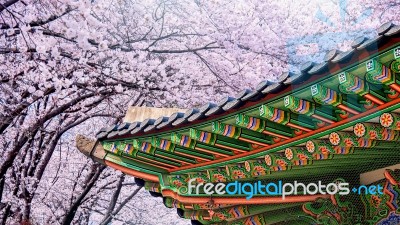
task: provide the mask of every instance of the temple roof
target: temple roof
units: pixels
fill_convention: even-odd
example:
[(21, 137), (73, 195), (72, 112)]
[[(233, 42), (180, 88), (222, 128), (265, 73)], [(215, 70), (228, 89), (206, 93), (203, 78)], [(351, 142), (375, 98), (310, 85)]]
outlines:
[[(354, 40), (349, 51), (332, 50), (327, 53), (322, 63), (309, 62), (302, 65), (299, 74), (283, 73), (276, 82), (263, 81), (253, 90), (246, 89), (231, 97), (225, 97), (216, 103), (206, 103), (202, 107), (190, 109), (185, 112), (175, 112), (168, 117), (150, 118), (141, 121), (118, 124), (101, 129), (97, 134), (97, 144), (90, 149), (82, 152), (109, 166), (136, 177), (155, 196), (163, 197), (165, 206), (178, 208), (178, 215), (206, 224), (233, 224), (232, 221), (241, 221), (256, 216), (273, 219), (277, 224), (285, 219), (276, 211), (287, 209), (302, 212), (306, 203), (329, 198), (329, 196), (290, 196), (284, 201), (274, 196), (256, 196), (248, 201), (244, 195), (210, 197), (204, 194), (193, 196), (185, 188), (189, 179), (195, 178), (198, 183), (260, 180), (264, 182), (279, 180), (291, 181), (296, 180), (309, 181), (315, 179), (334, 181), (340, 178), (352, 183), (370, 184), (384, 178), (368, 175), (400, 163), (400, 154), (396, 153), (400, 138), (400, 26), (385, 22), (377, 31), (377, 36), (371, 39), (362, 37)], [(220, 219), (212, 215), (219, 210), (231, 210), (238, 205), (246, 207), (247, 213), (239, 217)], [(212, 214), (205, 209), (213, 209)]]

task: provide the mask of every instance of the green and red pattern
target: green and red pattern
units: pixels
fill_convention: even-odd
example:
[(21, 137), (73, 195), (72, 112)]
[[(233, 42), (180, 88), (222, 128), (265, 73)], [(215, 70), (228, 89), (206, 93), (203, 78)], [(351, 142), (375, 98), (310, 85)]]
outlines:
[(290, 121), (290, 117), (289, 113), (283, 110), (282, 110), (265, 105), (259, 106), (260, 116), (270, 121), (281, 124), (285, 125), (286, 124)]
[(165, 203), (166, 207), (171, 208), (177, 208), (184, 209), (187, 207), (184, 204), (175, 199), (168, 197), (166, 197), (164, 201), (164, 205)]
[(313, 97), (313, 98), (317, 103), (322, 104), (336, 106), (342, 103), (342, 98), (337, 92), (322, 85), (316, 84), (312, 86), (311, 87), (311, 94)]
[(207, 144), (214, 145), (216, 141), (216, 135), (212, 133), (191, 128), (190, 131), (190, 138), (191, 138), (199, 142), (201, 142)]
[(333, 146), (337, 146), (339, 145), (345, 147), (359, 147), (358, 144), (358, 138), (353, 133), (349, 132), (331, 132), (329, 136), (329, 141)]
[(241, 129), (242, 128), (238, 128), (232, 125), (226, 124), (219, 122), (212, 122), (212, 132), (217, 134), (222, 135), (227, 137), (236, 139), (240, 137)]
[(153, 136), (151, 144), (156, 147), (163, 150), (170, 152), (174, 152), (175, 146), (175, 144), (170, 141), (165, 139), (162, 139), (154, 137)]
[(228, 207), (216, 210), (214, 213), (213, 218), (217, 221), (229, 219), (235, 219), (242, 218), (249, 215), (250, 213), (247, 205), (245, 206), (238, 206)]
[(390, 85), (394, 83), (395, 81), (395, 76), (390, 69), (373, 59), (370, 60), (365, 63), (366, 67), (366, 71), (367, 70), (366, 76), (366, 80), (371, 83), (376, 84), (381, 84)]
[(209, 177), (208, 179), (207, 173), (199, 172), (195, 172), (197, 173), (188, 173), (189, 179), (195, 179), (195, 183), (194, 181), (193, 184), (206, 183), (210, 182)]
[(400, 130), (400, 114), (394, 113), (384, 113), (380, 116), (379, 121), (381, 125), (382, 126), (386, 128), (396, 130)]
[(169, 184), (173, 189), (175, 191), (179, 193), (183, 193), (183, 194), (187, 193), (187, 185), (189, 180), (189, 176), (185, 175), (169, 175), (168, 177), (167, 175), (167, 179), (169, 183)]
[(245, 219), (243, 219), (232, 222), (230, 225), (262, 225), (266, 224), (266, 221), (263, 215), (256, 215), (248, 217)]
[(297, 147), (293, 147), (291, 148), (286, 148), (284, 152), (285, 154), (286, 159), (292, 162), (293, 164), (298, 166), (311, 164), (312, 162), (312, 155), (304, 149)]
[(159, 183), (146, 182), (145, 185), (145, 190), (146, 190), (159, 193), (161, 192), (161, 187)]
[(306, 147), (308, 152), (313, 154), (313, 158), (317, 160), (328, 159), (332, 158), (335, 151), (329, 141), (323, 140), (311, 140), (306, 142)]
[(133, 141), (133, 146), (136, 150), (149, 154), (154, 155), (155, 153), (156, 148), (153, 146), (148, 142), (142, 141), (135, 139)]
[(342, 154), (344, 155), (354, 153), (354, 147), (348, 147), (338, 146), (334, 146), (333, 148), (335, 152), (335, 154)]
[(207, 170), (208, 179), (212, 182), (225, 182), (230, 180), (230, 179), (225, 169), (213, 169), (211, 170)]
[(102, 145), (105, 150), (113, 153), (117, 154), (118, 152), (117, 144), (116, 144), (113, 142), (103, 142)]
[(339, 84), (340, 82), (339, 88), (342, 93), (349, 94), (355, 94), (363, 96), (369, 92), (369, 88), (367, 83), (363, 80), (357, 76), (354, 75), (347, 72), (343, 72), (338, 75)]
[(397, 60), (396, 60), (392, 62), (390, 67), (391, 69), (392, 70), (397, 73), (400, 73), (400, 59), (399, 59)]
[(284, 98), (284, 106), (288, 109), (295, 113), (311, 116), (314, 112), (315, 107), (314, 104), (308, 101), (289, 95)]
[(228, 165), (226, 166), (227, 174), (231, 180), (234, 180), (247, 178), (251, 177), (249, 172), (246, 169), (244, 164), (236, 164), (234, 165)]
[(171, 142), (176, 144), (177, 145), (192, 149), (195, 147), (196, 143), (196, 141), (192, 139), (188, 136), (179, 134), (180, 133), (172, 133), (171, 136)]
[(368, 139), (376, 140), (380, 140), (393, 141), (398, 139), (399, 135), (399, 131), (389, 129), (381, 126), (377, 124), (367, 123), (357, 123), (354, 127), (353, 131), (356, 136)]
[(254, 117), (248, 116), (244, 114), (240, 114), (236, 115), (236, 123), (238, 126), (245, 127), (245, 128), (259, 132), (260, 132), (264, 131), (265, 123), (265, 121)]
[(125, 143), (125, 147), (123, 149), (123, 153), (128, 155), (132, 156), (136, 155), (137, 151), (133, 146), (133, 144), (131, 144)]
[(265, 155), (264, 159), (266, 164), (266, 165), (270, 167), (272, 171), (282, 171), (286, 170), (291, 169), (291, 165), (289, 161), (283, 158), (280, 158), (274, 155), (271, 154)]
[(264, 176), (270, 173), (270, 167), (266, 165), (265, 161), (264, 161), (261, 159), (257, 159), (255, 160), (251, 160), (245, 161), (245, 165), (246, 171), (250, 173), (252, 177), (253, 176), (255, 177), (260, 176)]

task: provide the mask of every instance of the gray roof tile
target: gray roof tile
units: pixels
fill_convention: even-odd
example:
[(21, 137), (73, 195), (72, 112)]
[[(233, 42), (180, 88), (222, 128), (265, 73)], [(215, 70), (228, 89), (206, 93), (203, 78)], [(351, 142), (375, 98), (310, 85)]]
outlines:
[(204, 114), (207, 116), (209, 116), (215, 114), (220, 113), (224, 111), (222, 107), (220, 106), (216, 106), (218, 107), (215, 107), (209, 110)]
[(227, 111), (236, 107), (243, 101), (237, 99), (229, 102), (225, 105), (223, 107), (224, 110)]
[(296, 83), (301, 82), (301, 81), (303, 78), (304, 76), (305, 78), (305, 74), (299, 73), (297, 74), (290, 74), (292, 75), (288, 77), (283, 83), (287, 85), (291, 84), (295, 84)]
[(272, 92), (280, 87), (284, 85), (285, 84), (276, 83), (274, 84), (272, 84), (267, 87), (263, 90), (262, 91), (263, 94), (271, 93)]
[(276, 81), (272, 82), (273, 83), (282, 83), (288, 78), (291, 73), (289, 72), (285, 72), (281, 74)]
[(114, 131), (110, 132), (107, 136), (107, 138), (111, 138), (117, 136), (119, 132), (120, 131)]
[(148, 132), (156, 128), (156, 126), (154, 125), (151, 125), (147, 126), (144, 130), (144, 132)]
[(332, 61), (332, 62), (336, 63), (343, 62), (345, 60), (350, 58), (355, 52), (355, 50), (354, 49), (344, 52), (341, 53), (336, 56)]
[(251, 90), (249, 89), (245, 89), (241, 91), (235, 95), (235, 97), (238, 101), (239, 100), (251, 92)]
[(314, 65), (316, 63), (312, 62), (307, 62), (303, 64), (302, 64), (300, 68), (300, 71), (304, 72), (308, 72)]
[(364, 42), (368, 40), (368, 38), (363, 36), (361, 37), (359, 37), (353, 40), (352, 45), (351, 43), (352, 48), (356, 48), (363, 44)]
[(133, 134), (137, 133), (142, 130), (140, 127), (138, 127), (134, 129), (131, 131), (131, 134)]
[(204, 117), (204, 113), (203, 113), (200, 112), (196, 113), (189, 117), (188, 120), (190, 122), (192, 122), (196, 120), (200, 119)]
[(214, 103), (207, 103), (205, 104), (199, 108), (199, 113), (204, 114), (210, 109), (215, 107), (218, 106)]
[(393, 26), (390, 30), (385, 33), (385, 36), (390, 36), (395, 35), (399, 33), (400, 33), (400, 26), (398, 25), (394, 25), (396, 26)]
[(124, 129), (119, 131), (119, 135), (123, 135), (127, 134), (137, 127), (140, 126), (140, 122), (136, 122), (138, 121), (131, 123), (128, 128)]
[(308, 72), (310, 74), (314, 74), (319, 73), (328, 68), (328, 64), (327, 62), (324, 62), (320, 63), (312, 67)]
[(108, 127), (107, 127), (105, 132), (109, 133), (115, 130), (117, 130), (118, 126), (119, 125), (112, 125)]
[(108, 133), (106, 132), (102, 132), (96, 135), (97, 140), (98, 139), (101, 139), (105, 137), (107, 137)]
[(377, 46), (377, 42), (381, 39), (382, 39), (383, 36), (379, 35), (380, 36), (377, 36), (372, 39), (370, 39), (364, 42), (364, 43), (357, 47), (357, 50), (360, 50), (371, 47), (375, 47)]
[(120, 130), (127, 129), (130, 125), (131, 124), (127, 122), (123, 122), (125, 123), (120, 124), (117, 129), (120, 131)]
[(187, 118), (196, 113), (200, 111), (199, 110), (195, 108), (191, 109), (188, 109), (185, 113), (183, 117), (183, 118)]
[(96, 134), (96, 135), (102, 133), (102, 132), (106, 132), (107, 131), (107, 127), (104, 127), (100, 129)]
[(157, 126), (162, 123), (165, 122), (166, 122), (170, 119), (168, 117), (162, 116), (160, 117), (156, 120), (155, 121), (153, 125), (156, 126)]
[(149, 125), (153, 125), (155, 121), (156, 120), (152, 119), (148, 118), (149, 119), (146, 119), (141, 123), (139, 127), (142, 128), (144, 128), (148, 126)]
[(225, 105), (227, 103), (233, 100), (235, 100), (235, 98), (233, 97), (227, 96), (221, 99), (217, 102), (217, 105), (221, 107)]
[(172, 124), (175, 121), (180, 118), (184, 117), (185, 114), (181, 112), (175, 112), (177, 113), (173, 113), (169, 118), (168, 121), (162, 123), (157, 126), (158, 129), (160, 129), (167, 126)]
[(176, 120), (172, 123), (173, 126), (177, 126), (183, 124), (187, 121), (187, 118), (181, 117), (183, 118), (180, 118)]
[(384, 34), (391, 29), (394, 25), (392, 22), (388, 22), (383, 24), (377, 29), (377, 33), (380, 35), (383, 35)]
[(329, 61), (333, 60), (338, 54), (342, 53), (342, 52), (336, 49), (332, 49), (334, 50), (331, 50), (325, 54), (324, 59), (324, 61), (328, 62)]
[(256, 91), (260, 92), (267, 87), (270, 82), (266, 80), (261, 82), (256, 86)]
[(179, 118), (180, 118), (184, 117), (185, 113), (179, 112), (175, 113), (173, 113), (169, 118), (168, 122), (172, 122), (178, 119)]
[(253, 100), (255, 100), (255, 98), (260, 96), (260, 94), (263, 94), (257, 90), (255, 90), (251, 92), (245, 96), (241, 98), (242, 101)]

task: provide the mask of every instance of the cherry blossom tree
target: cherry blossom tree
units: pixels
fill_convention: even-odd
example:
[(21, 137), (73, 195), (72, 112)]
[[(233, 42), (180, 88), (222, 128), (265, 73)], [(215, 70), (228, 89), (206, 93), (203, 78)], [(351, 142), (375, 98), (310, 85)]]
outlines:
[(150, 101), (155, 106), (189, 108), (238, 92), (243, 88), (252, 88), (262, 79), (275, 80), (285, 71), (296, 70), (312, 54), (311, 60), (322, 61), (323, 52), (337, 48), (344, 50), (348, 49), (352, 39), (359, 35), (370, 35), (382, 22), (393, 21), (399, 25), (399, 2), (395, 0), (367, 1), (316, 1), (254, 1), (152, 0), (146, 1), (124, 0), (95, 0), (91, 1), (65, 0), (2, 0), (0, 4), (0, 209), (1, 223), (50, 224), (85, 224), (93, 222), (104, 224), (112, 222), (143, 224), (174, 224), (177, 215), (170, 211), (162, 211), (156, 221), (143, 210), (162, 205), (154, 200), (150, 202), (130, 201), (138, 196), (148, 198), (145, 192), (136, 188), (132, 178), (92, 162), (76, 152), (73, 139), (79, 133), (92, 137), (101, 127), (120, 122), (128, 106), (133, 105), (140, 106)]

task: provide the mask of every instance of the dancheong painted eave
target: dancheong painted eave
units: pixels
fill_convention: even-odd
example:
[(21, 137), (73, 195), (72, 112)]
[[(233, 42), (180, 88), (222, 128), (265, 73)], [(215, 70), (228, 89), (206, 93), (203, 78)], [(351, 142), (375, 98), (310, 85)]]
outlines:
[[(294, 221), (298, 224), (378, 224), (386, 219), (400, 219), (398, 206), (400, 159), (398, 148), (400, 141), (400, 27), (389, 22), (382, 25), (373, 39), (359, 38), (354, 41), (350, 50), (345, 52), (334, 50), (327, 53), (324, 62), (318, 64), (309, 62), (302, 65), (299, 74), (285, 73), (275, 82), (263, 81), (253, 90), (244, 89), (234, 97), (225, 97), (216, 103), (208, 103), (199, 108), (138, 122), (118, 124), (99, 130), (96, 142), (80, 137), (77, 141), (78, 148), (85, 154), (97, 161), (137, 178), (137, 184), (144, 186), (154, 197), (163, 197), (165, 206), (177, 208), (178, 216), (192, 220), (192, 224), (289, 224)], [(244, 195), (209, 196), (204, 194), (195, 195), (187, 193), (188, 180), (194, 178), (197, 183), (208, 183), (240, 181), (261, 181), (266, 183), (281, 180), (287, 182), (321, 180), (325, 182), (347, 182), (353, 185), (383, 184), (385, 192), (383, 196), (366, 195), (345, 197), (336, 195), (315, 195), (293, 196), (283, 201), (273, 196), (257, 196), (247, 201)], [(377, 174), (366, 179), (364, 174)], [(373, 210), (377, 206), (385, 212)], [(333, 215), (330, 209), (336, 209)], [(357, 208), (360, 204), (365, 206)]]

